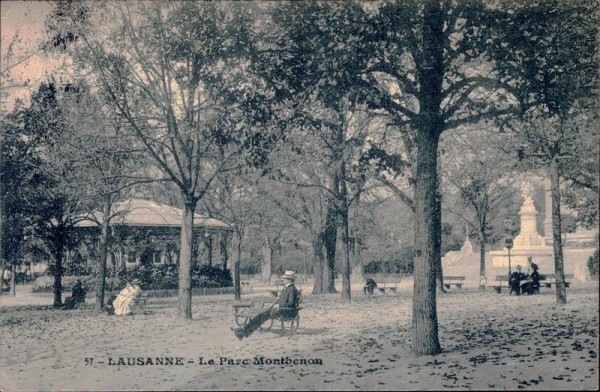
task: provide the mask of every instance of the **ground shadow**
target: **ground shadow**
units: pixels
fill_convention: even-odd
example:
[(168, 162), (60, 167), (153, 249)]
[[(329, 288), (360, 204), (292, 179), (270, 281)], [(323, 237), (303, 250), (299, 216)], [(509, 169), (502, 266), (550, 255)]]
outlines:
[(263, 333), (268, 333), (277, 335), (273, 337), (287, 337), (297, 335), (318, 335), (325, 334), (331, 330), (328, 328), (301, 328), (293, 332), (285, 330), (274, 328), (272, 329), (260, 331)]

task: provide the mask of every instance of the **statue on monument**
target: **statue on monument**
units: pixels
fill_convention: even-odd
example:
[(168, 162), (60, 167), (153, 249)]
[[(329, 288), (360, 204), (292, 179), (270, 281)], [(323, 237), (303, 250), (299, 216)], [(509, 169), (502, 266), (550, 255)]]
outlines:
[(523, 197), (527, 200), (530, 199), (532, 199), (533, 192), (532, 187), (530, 182), (524, 182), (522, 186), (522, 193)]

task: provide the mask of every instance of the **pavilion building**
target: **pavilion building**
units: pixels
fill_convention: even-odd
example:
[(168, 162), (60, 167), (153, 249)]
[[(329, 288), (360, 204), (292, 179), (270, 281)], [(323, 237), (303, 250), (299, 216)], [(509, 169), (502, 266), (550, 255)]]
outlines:
[[(143, 199), (133, 199), (117, 203), (113, 207), (113, 217), (110, 222), (111, 238), (107, 263), (109, 269), (126, 269), (137, 265), (176, 264), (178, 259), (183, 210), (175, 207)], [(192, 233), (193, 243), (193, 261), (199, 264), (220, 265), (227, 269), (227, 244), (231, 238), (232, 226), (219, 220), (195, 213), (194, 218), (194, 225)], [(81, 237), (89, 258), (95, 259), (97, 255), (101, 216), (99, 212), (94, 212), (76, 224), (75, 230)], [(213, 250), (219, 248), (219, 253)], [(218, 258), (220, 262), (214, 262)]]

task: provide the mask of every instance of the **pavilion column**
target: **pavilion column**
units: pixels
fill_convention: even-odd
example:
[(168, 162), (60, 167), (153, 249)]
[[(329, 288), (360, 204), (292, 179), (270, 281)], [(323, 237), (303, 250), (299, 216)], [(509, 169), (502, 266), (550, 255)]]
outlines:
[(213, 238), (212, 233), (208, 232), (206, 232), (207, 236), (206, 240), (207, 252), (207, 256), (208, 266), (212, 268), (213, 262)]

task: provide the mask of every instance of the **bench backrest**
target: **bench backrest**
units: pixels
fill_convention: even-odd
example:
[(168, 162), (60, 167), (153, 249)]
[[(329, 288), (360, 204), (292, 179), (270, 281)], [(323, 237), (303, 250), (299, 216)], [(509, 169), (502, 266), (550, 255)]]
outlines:
[(277, 301), (278, 300), (274, 297), (262, 297), (260, 298), (255, 298), (251, 299), (252, 302), (256, 304), (271, 304)]
[(454, 280), (461, 281), (465, 280), (465, 276), (444, 276), (444, 280)]
[[(542, 280), (556, 280), (556, 274), (540, 274), (541, 281)], [(574, 278), (574, 274), (565, 274), (565, 279), (568, 280), (572, 279)]]
[(396, 274), (365, 274), (364, 276), (364, 280), (371, 279), (372, 279), (378, 284), (382, 283), (380, 284), (386, 283), (384, 284), (395, 283), (400, 283), (402, 275), (398, 273)]
[(509, 277), (506, 275), (498, 275), (495, 277), (495, 281), (509, 281)]

